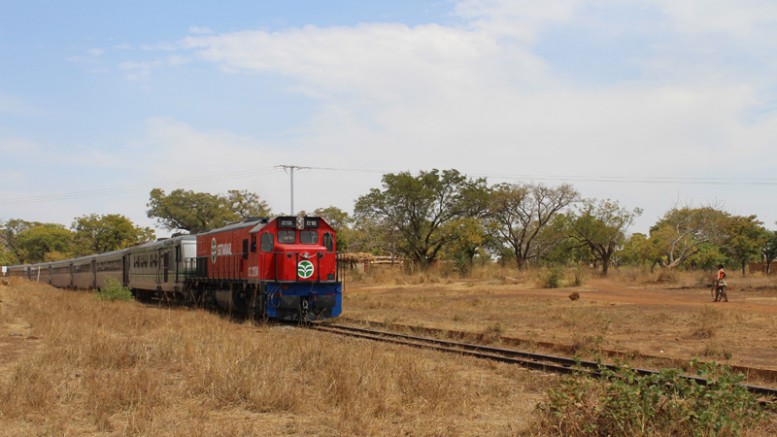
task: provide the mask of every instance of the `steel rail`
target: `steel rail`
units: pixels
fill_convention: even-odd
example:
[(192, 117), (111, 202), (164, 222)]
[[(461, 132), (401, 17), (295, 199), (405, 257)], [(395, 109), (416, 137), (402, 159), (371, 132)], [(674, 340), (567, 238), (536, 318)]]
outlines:
[[(416, 336), (386, 331), (348, 326), (317, 323), (309, 325), (311, 329), (334, 334), (415, 347), (423, 348), (469, 356), (523, 366), (530, 369), (566, 374), (583, 373), (596, 377), (604, 377), (605, 370), (616, 372), (622, 367), (602, 363), (544, 354), (535, 353), (475, 344), (458, 342), (434, 338)], [(777, 389), (768, 387), (740, 384), (750, 392), (757, 395), (767, 397), (772, 401), (777, 400)], [(681, 375), (685, 379), (694, 381), (701, 385), (709, 385), (709, 380), (697, 376)], [(654, 375), (660, 373), (654, 370), (638, 368), (629, 369), (642, 376)]]

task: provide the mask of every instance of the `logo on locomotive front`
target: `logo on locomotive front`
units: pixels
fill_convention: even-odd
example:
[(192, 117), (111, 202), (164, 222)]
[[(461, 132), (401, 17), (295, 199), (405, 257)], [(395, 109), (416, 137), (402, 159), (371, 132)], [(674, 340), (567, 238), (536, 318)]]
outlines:
[(313, 263), (307, 260), (303, 260), (298, 263), (298, 274), (300, 278), (307, 279), (313, 276), (314, 271), (314, 267)]

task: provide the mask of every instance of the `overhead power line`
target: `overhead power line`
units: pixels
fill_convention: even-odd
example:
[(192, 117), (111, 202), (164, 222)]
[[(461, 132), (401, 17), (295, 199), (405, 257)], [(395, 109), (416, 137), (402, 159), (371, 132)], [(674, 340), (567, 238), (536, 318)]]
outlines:
[(638, 184), (680, 184), (703, 185), (761, 185), (768, 186), (777, 185), (777, 178), (742, 178), (720, 177), (663, 177), (597, 176), (564, 176), (560, 175), (554, 176), (532, 175), (475, 174), (471, 176), (485, 177), (493, 179), (522, 180), (539, 180), (569, 182), (590, 182), (613, 183)]
[[(543, 180), (548, 181), (573, 182), (627, 183), (632, 184), (690, 184), (713, 185), (777, 185), (777, 178), (744, 178), (722, 177), (675, 177), (653, 176), (606, 176), (540, 175), (524, 174), (464, 173), (473, 177), (484, 177), (490, 179), (499, 179), (523, 181)], [(308, 169), (318, 170), (382, 174), (398, 172), (395, 170), (385, 171), (381, 170), (354, 168), (310, 167), (304, 167)]]
[(71, 192), (65, 192), (0, 199), (0, 206), (18, 205), (90, 198), (134, 192), (148, 189), (154, 187), (175, 185), (180, 186), (191, 186), (206, 183), (227, 180), (243, 179), (272, 174), (282, 172), (274, 167), (253, 169), (175, 179), (104, 188)]
[[(100, 197), (144, 190), (154, 187), (175, 185), (182, 186), (190, 186), (227, 180), (244, 179), (274, 174), (289, 171), (291, 180), (291, 208), (293, 212), (293, 171), (302, 169), (341, 172), (380, 174), (396, 173), (396, 170), (378, 170), (374, 169), (303, 166), (285, 164), (271, 167), (234, 171), (176, 179), (71, 192), (65, 192), (0, 199), (0, 206), (6, 206)], [(611, 183), (620, 184), (670, 184), (693, 185), (736, 185), (759, 186), (777, 186), (777, 178), (693, 177), (637, 176), (603, 176), (559, 175), (506, 174), (480, 173), (482, 174), (467, 174), (474, 177), (483, 177), (494, 180), (509, 180), (526, 182), (537, 181)]]

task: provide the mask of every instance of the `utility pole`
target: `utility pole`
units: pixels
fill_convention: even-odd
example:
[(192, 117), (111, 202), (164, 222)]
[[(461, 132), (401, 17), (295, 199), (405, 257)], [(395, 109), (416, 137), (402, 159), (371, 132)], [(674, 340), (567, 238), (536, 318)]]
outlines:
[(308, 169), (311, 167), (306, 167), (291, 165), (279, 165), (275, 168), (282, 168), (289, 171), (290, 175), (290, 192), (291, 206), (290, 215), (295, 215), (294, 206), (294, 169)]

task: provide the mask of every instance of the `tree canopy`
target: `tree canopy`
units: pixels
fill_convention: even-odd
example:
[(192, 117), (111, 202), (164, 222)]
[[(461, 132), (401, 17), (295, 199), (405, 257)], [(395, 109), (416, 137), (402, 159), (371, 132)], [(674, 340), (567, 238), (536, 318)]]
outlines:
[(60, 224), (32, 222), (19, 219), (10, 220), (0, 226), (0, 253), (3, 264), (25, 264), (52, 261), (120, 249), (154, 239), (153, 229), (135, 226), (130, 219), (118, 214), (111, 214), (100, 216), (96, 214), (90, 214), (74, 219), (71, 230)]
[(680, 265), (702, 249), (705, 244), (714, 244), (719, 245), (723, 240), (726, 224), (729, 214), (725, 212), (709, 206), (697, 208), (684, 207), (680, 208), (675, 207), (668, 211), (650, 231), (650, 237), (664, 258), (663, 262), (666, 267), (673, 269)]
[(96, 214), (90, 214), (75, 219), (71, 227), (74, 232), (74, 255), (84, 255), (107, 252), (124, 248), (155, 239), (155, 233), (151, 228), (135, 226), (132, 221), (123, 215), (115, 214), (109, 214), (100, 216)]
[(494, 188), (489, 205), (489, 216), (499, 240), (503, 241), (512, 248), (518, 268), (522, 269), (533, 254), (533, 245), (540, 235), (546, 228), (556, 214), (579, 199), (579, 195), (570, 184), (563, 184), (556, 188), (547, 187), (540, 184), (500, 184)]
[(168, 196), (162, 189), (156, 188), (151, 191), (147, 214), (148, 218), (156, 218), (160, 226), (169, 230), (183, 230), (192, 233), (198, 233), (223, 226), (250, 217), (266, 217), (270, 215), (270, 210), (266, 203), (260, 200), (258, 195), (244, 191), (231, 190), (225, 195), (216, 195), (208, 193), (179, 189), (173, 190)]
[(586, 200), (580, 210), (579, 214), (570, 221), (572, 238), (589, 247), (595, 258), (601, 262), (602, 274), (607, 275), (612, 256), (623, 244), (626, 238), (626, 231), (636, 217), (640, 215), (642, 211), (638, 208), (630, 211), (623, 207), (618, 202), (607, 199), (599, 201), (591, 200)]
[(18, 234), (18, 242), (19, 250), (21, 255), (19, 259), (20, 263), (35, 263), (47, 261), (51, 261), (68, 258), (71, 254), (73, 235), (64, 225), (47, 223), (33, 225)]
[[(670, 208), (650, 229), (649, 234), (638, 233), (628, 236), (629, 227), (642, 210), (624, 208), (617, 201), (590, 199), (581, 202), (579, 193), (568, 183), (553, 187), (530, 183), (504, 183), (488, 186), (484, 178), (470, 178), (456, 170), (433, 170), (413, 174), (406, 172), (384, 174), (381, 188), (373, 188), (356, 200), (354, 215), (333, 206), (315, 209), (314, 214), (325, 218), (338, 233), (338, 251), (367, 252), (377, 255), (404, 256), (411, 266), (426, 269), (440, 260), (466, 274), (478, 259), (484, 263), (497, 259), (504, 265), (511, 262), (520, 270), (533, 263), (540, 265), (567, 265), (573, 262), (595, 262), (606, 276), (611, 266), (630, 265), (668, 268), (711, 268), (719, 263), (738, 266), (745, 275), (749, 262), (765, 260), (768, 273), (777, 255), (777, 231), (767, 231), (756, 216), (737, 216), (713, 206)], [(12, 219), (0, 224), (0, 264), (30, 263), (115, 250), (155, 238), (153, 229), (135, 226), (128, 218), (118, 214), (91, 214), (75, 218), (69, 230), (63, 225)], [(271, 217), (270, 208), (255, 193), (233, 189), (224, 194), (213, 194), (177, 189), (168, 194), (156, 187), (150, 193), (147, 214), (166, 229), (199, 233), (252, 217)]]
[(749, 216), (735, 216), (730, 218), (727, 224), (722, 245), (723, 252), (730, 257), (732, 261), (737, 263), (741, 270), (745, 276), (748, 263), (754, 260), (758, 260), (768, 240), (769, 236), (766, 229), (762, 227), (762, 222), (758, 221), (756, 216), (753, 215)]
[(374, 220), (396, 231), (401, 237), (399, 241), (399, 250), (423, 269), (429, 267), (436, 259), (443, 246), (457, 238), (457, 234), (447, 225), (457, 219), (467, 217), (481, 217), (486, 210), (489, 192), (484, 179), (470, 179), (455, 170), (440, 170), (435, 169), (428, 172), (421, 171), (416, 177), (407, 172), (383, 175), (383, 189), (372, 189), (370, 193), (359, 198), (356, 203), (355, 210), (357, 217)]
[(40, 223), (27, 221), (20, 219), (10, 219), (0, 227), (0, 241), (6, 253), (5, 257), (8, 264), (25, 262), (25, 253), (19, 242), (19, 234), (33, 226), (41, 224)]

